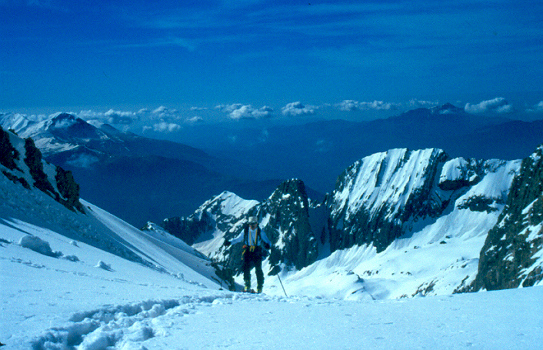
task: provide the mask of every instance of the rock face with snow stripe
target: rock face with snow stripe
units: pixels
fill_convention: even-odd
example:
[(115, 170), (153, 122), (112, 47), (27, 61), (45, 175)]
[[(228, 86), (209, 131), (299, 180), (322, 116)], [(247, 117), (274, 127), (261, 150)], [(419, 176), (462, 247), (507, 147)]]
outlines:
[(457, 190), (477, 183), (480, 179), (479, 175), (481, 172), (481, 162), (474, 159), (468, 160), (461, 158), (457, 158), (447, 161), (444, 165), (439, 180), (439, 187), (443, 190)]
[(314, 232), (321, 232), (310, 225), (310, 216), (313, 208), (308, 199), (304, 183), (297, 179), (291, 179), (280, 184), (270, 197), (263, 202), (251, 200), (245, 200), (230, 192), (225, 192), (207, 201), (192, 215), (186, 218), (167, 218), (162, 224), (169, 232), (179, 237), (188, 237), (189, 242), (195, 242), (194, 247), (211, 258), (235, 270), (239, 270), (241, 266), (240, 256), (241, 248), (236, 246), (226, 249), (222, 246), (225, 240), (230, 240), (241, 233), (249, 216), (255, 216), (259, 217), (261, 227), (273, 244), (270, 257), (270, 264), (275, 265), (282, 263), (299, 269), (308, 265), (315, 261), (318, 255), (318, 249), (319, 243)]
[(540, 146), (531, 156), (523, 160), (519, 175), (514, 179), (506, 205), (496, 225), (489, 233), (480, 255), (478, 276), (472, 287), (476, 290), (482, 289), (491, 290), (532, 286), (543, 279), (543, 260), (542, 256), (543, 248), (543, 146)]
[(7, 132), (0, 128), (0, 149), (2, 152), (2, 157), (0, 163), (3, 167), (2, 172), (7, 178), (16, 183), (20, 183), (24, 188), (31, 189), (30, 184), (50, 196), (70, 210), (77, 211), (84, 213), (83, 207), (79, 200), (79, 186), (75, 181), (71, 173), (57, 166), (54, 166), (42, 160), (42, 155), (39, 149), (35, 145), (31, 137), (23, 140), (10, 132)]
[(434, 218), (440, 215), (448, 204), (451, 198), (443, 193), (436, 185), (436, 177), (440, 176), (440, 170), (448, 157), (442, 150), (434, 149), (411, 151), (404, 149), (395, 149), (387, 152), (374, 154), (354, 163), (339, 177), (334, 191), (327, 204), (330, 210), (330, 242), (332, 251), (362, 244), (371, 243), (380, 251), (384, 250), (391, 242), (406, 233), (406, 223), (421, 220), (427, 217)]
[(354, 163), (339, 177), (334, 191), (327, 202), (330, 213), (329, 225), (331, 250), (344, 249), (356, 245), (371, 244), (375, 246), (378, 252), (385, 250), (394, 240), (413, 231), (420, 223), (435, 221), (458, 199), (462, 196), (462, 203), (457, 203), (460, 209), (468, 208), (474, 211), (498, 211), (498, 204), (504, 204), (507, 196), (508, 187), (499, 184), (491, 185), (486, 189), (470, 192), (486, 175), (491, 177), (509, 163), (504, 161), (494, 160), (486, 161), (460, 158), (450, 159), (444, 151), (439, 149), (428, 149), (412, 151), (405, 149), (395, 149), (387, 152), (374, 154)]

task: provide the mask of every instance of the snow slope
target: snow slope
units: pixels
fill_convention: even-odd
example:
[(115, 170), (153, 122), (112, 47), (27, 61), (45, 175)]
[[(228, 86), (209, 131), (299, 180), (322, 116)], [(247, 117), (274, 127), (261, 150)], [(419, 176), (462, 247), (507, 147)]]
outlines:
[(32, 338), (58, 321), (71, 320), (78, 311), (89, 311), (110, 303), (119, 304), (131, 303), (135, 300), (144, 305), (146, 300), (154, 299), (159, 291), (159, 298), (175, 298), (186, 294), (193, 295), (195, 290), (219, 290), (215, 273), (208, 260), (181, 241), (158, 231), (143, 232), (86, 201), (82, 201), (86, 214), (69, 210), (48, 195), (34, 187), (26, 190), (22, 185), (11, 182), (3, 173), (0, 177), (0, 251), (1, 291), (0, 342), (8, 344), (10, 348), (28, 349)]
[[(177, 259), (176, 255), (154, 243), (158, 240), (179, 250), (175, 251), (180, 260), (185, 246), (156, 236), (151, 237), (83, 200), (88, 215), (73, 213), (37, 190), (28, 191), (0, 176), (0, 292), (0, 342), (7, 345), (2, 349), (262, 349), (356, 349), (360, 348), (385, 349), (419, 349), (423, 348), (458, 349), (469, 347), (480, 349), (537, 349), (543, 340), (543, 308), (540, 301), (543, 296), (543, 287), (505, 291), (396, 300), (373, 301), (368, 298), (353, 301), (322, 297), (319, 289), (298, 287), (292, 281), (284, 285), (289, 297), (274, 295), (275, 277), (268, 277), (267, 295), (247, 295), (218, 290), (218, 286)], [(76, 238), (83, 233), (116, 238), (104, 240), (114, 245), (99, 249)], [(113, 254), (121, 245), (129, 248), (148, 263)], [(340, 283), (353, 275), (336, 277)], [(200, 266), (199, 272), (205, 274), (205, 268)]]
[[(1, 291), (0, 342), (7, 344), (4, 349), (260, 349), (360, 349), (421, 349), (426, 348), (449, 349), (536, 349), (543, 343), (543, 288), (539, 287), (502, 291), (397, 300), (371, 301), (352, 301), (318, 297), (310, 289), (307, 296), (289, 296), (247, 295), (209, 288), (151, 269), (68, 238), (54, 231), (13, 219), (3, 219), (0, 228)], [(17, 241), (30, 233), (50, 244), (52, 250), (63, 255), (51, 257), (20, 246)], [(107, 222), (112, 218), (97, 216)]]

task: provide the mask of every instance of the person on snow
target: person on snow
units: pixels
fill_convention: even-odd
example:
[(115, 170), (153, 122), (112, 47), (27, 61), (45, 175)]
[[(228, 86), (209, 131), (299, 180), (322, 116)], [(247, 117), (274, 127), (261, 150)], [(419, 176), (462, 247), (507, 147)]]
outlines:
[(229, 246), (233, 244), (243, 243), (242, 260), (243, 262), (242, 267), (244, 275), (245, 289), (246, 292), (251, 291), (251, 276), (250, 271), (254, 265), (257, 279), (257, 292), (261, 293), (263, 288), (264, 280), (264, 275), (262, 269), (262, 261), (266, 254), (265, 249), (270, 249), (271, 243), (264, 232), (260, 228), (258, 224), (257, 218), (253, 216), (254, 217), (249, 217), (247, 224), (239, 235), (231, 241), (226, 240), (224, 243), (225, 246)]

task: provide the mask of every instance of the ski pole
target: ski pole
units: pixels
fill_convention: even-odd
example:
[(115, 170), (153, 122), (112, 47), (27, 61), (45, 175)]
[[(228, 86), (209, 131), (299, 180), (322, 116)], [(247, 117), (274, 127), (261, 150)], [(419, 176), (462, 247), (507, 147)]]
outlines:
[(279, 274), (277, 276), (279, 280), (283, 290), (286, 297), (288, 298), (288, 296), (286, 292), (280, 277)]

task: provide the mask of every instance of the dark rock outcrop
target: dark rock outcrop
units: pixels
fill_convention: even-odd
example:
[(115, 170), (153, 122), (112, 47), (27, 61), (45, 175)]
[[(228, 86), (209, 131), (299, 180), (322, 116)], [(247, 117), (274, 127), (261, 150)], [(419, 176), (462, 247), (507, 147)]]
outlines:
[(190, 218), (174, 217), (165, 219), (162, 223), (163, 228), (168, 232), (191, 246), (199, 236), (213, 228), (212, 221), (205, 215), (198, 217), (191, 216)]
[(25, 140), (25, 156), (24, 160), (29, 169), (31, 175), (34, 181), (34, 186), (41, 190), (43, 192), (50, 195), (58, 201), (59, 197), (51, 183), (49, 181), (47, 176), (43, 170), (42, 155), (39, 149), (35, 146), (34, 142), (30, 137)]
[[(79, 200), (79, 186), (75, 181), (71, 172), (57, 166), (55, 167), (42, 159), (42, 153), (35, 145), (33, 140), (29, 138), (23, 140), (14, 134), (10, 137), (9, 133), (0, 128), (0, 164), (6, 168), (1, 171), (7, 178), (15, 183), (20, 184), (28, 190), (32, 188), (27, 179), (33, 179), (32, 185), (36, 188), (50, 196), (70, 210), (84, 213), (84, 209)], [(24, 159), (22, 159), (17, 148), (24, 149)], [(25, 173), (22, 169), (28, 169), (28, 173)], [(13, 146), (12, 141), (19, 145)]]
[(9, 169), (13, 170), (17, 168), (16, 162), (19, 158), (19, 152), (11, 145), (8, 132), (7, 132), (0, 128), (0, 163)]
[(84, 209), (82, 205), (79, 201), (80, 195), (79, 197), (80, 186), (76, 183), (71, 171), (67, 171), (57, 165), (56, 170), (56, 174), (55, 178), (57, 182), (57, 187), (62, 197), (58, 200), (63, 204), (70, 209), (75, 209), (83, 213)]
[(472, 286), (472, 290), (478, 290), (482, 289), (491, 290), (531, 286), (543, 279), (542, 263), (536, 255), (540, 253), (543, 248), (543, 190), (543, 146), (540, 146), (531, 156), (523, 160), (520, 173), (513, 181), (506, 205), (495, 227), (489, 232), (480, 256), (478, 275)]
[(270, 262), (273, 266), (279, 263), (292, 264), (296, 269), (300, 269), (313, 263), (316, 259), (318, 255), (318, 240), (310, 224), (309, 215), (310, 204), (306, 192), (305, 185), (301, 180), (293, 179), (282, 183), (270, 197), (262, 205), (259, 209), (259, 213), (262, 217), (267, 216), (269, 218), (264, 228), (267, 235), (276, 247), (273, 251), (270, 257)]

